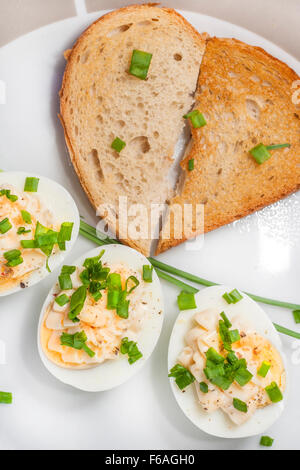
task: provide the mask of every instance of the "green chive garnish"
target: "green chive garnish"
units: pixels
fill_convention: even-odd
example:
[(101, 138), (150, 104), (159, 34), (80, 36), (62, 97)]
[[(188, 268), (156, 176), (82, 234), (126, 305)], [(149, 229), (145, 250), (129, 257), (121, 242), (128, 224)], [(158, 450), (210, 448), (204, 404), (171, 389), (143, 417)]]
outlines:
[(3, 189), (1, 190), (0, 191), (0, 196), (6, 196), (8, 200), (10, 200), (12, 202), (16, 202), (18, 199), (19, 198), (15, 195), (11, 195), (11, 190)]
[(216, 364), (223, 364), (225, 360), (225, 358), (221, 355), (213, 348), (212, 347), (207, 350), (206, 355), (207, 360), (211, 361)]
[(58, 277), (59, 283), (61, 290), (71, 290), (73, 287), (71, 278), (69, 274), (62, 274)]
[(127, 319), (129, 315), (129, 305), (130, 301), (126, 299), (127, 293), (128, 292), (125, 291), (121, 292), (118, 303), (116, 308), (116, 312), (118, 316), (122, 318)]
[(143, 280), (146, 282), (152, 282), (153, 266), (151, 265), (143, 265)]
[(263, 361), (259, 369), (258, 370), (257, 374), (262, 377), (265, 378), (268, 373), (270, 369), (271, 365), (269, 362), (265, 361)]
[(12, 226), (8, 218), (4, 218), (0, 223), (0, 233), (3, 234), (7, 233), (12, 227)]
[(118, 137), (116, 137), (112, 143), (111, 146), (112, 150), (113, 149), (117, 152), (119, 153), (125, 148), (126, 144), (125, 142)]
[(180, 364), (176, 364), (170, 371), (168, 377), (174, 377), (176, 383), (178, 387), (182, 390), (195, 381), (195, 377), (192, 375), (190, 371)]
[(0, 404), (12, 404), (12, 393), (6, 392), (0, 392)]
[(30, 213), (24, 210), (21, 210), (21, 214), (24, 222), (31, 225), (32, 221)]
[(108, 275), (107, 280), (107, 286), (109, 289), (113, 289), (120, 290), (122, 289), (121, 277), (119, 273), (112, 273)]
[(293, 316), (296, 324), (299, 324), (300, 322), (300, 310), (295, 310), (291, 313), (293, 313)]
[(9, 267), (15, 267), (23, 263), (23, 259), (21, 256), (21, 252), (18, 250), (11, 250), (9, 251), (4, 253), (4, 257), (8, 262), (5, 264)]
[(202, 381), (199, 385), (201, 392), (206, 394), (207, 392), (208, 394), (208, 389), (209, 391), (207, 383), (203, 382)]
[(184, 119), (189, 119), (194, 129), (195, 128), (200, 128), (206, 125), (207, 123), (204, 117), (204, 115), (198, 110), (196, 109), (183, 116)]
[(245, 367), (242, 367), (238, 368), (234, 375), (234, 380), (242, 387), (243, 387), (249, 383), (253, 377), (253, 376)]
[(190, 171), (194, 170), (194, 159), (190, 159), (188, 162), (188, 170)]
[(57, 240), (59, 247), (59, 248), (61, 251), (65, 251), (66, 249), (65, 242), (71, 240), (74, 223), (66, 222), (65, 222), (61, 224), (60, 232), (58, 234)]
[(22, 248), (27, 249), (33, 249), (38, 247), (37, 244), (36, 240), (21, 240), (21, 244)]
[(120, 294), (120, 290), (116, 289), (108, 289), (107, 296), (107, 309), (109, 310), (113, 310), (117, 308), (119, 301)]
[(70, 347), (79, 350), (84, 350), (90, 357), (94, 357), (95, 353), (86, 345), (87, 337), (85, 332), (81, 331), (72, 335), (73, 334), (62, 333), (60, 340), (61, 341), (61, 345)]
[(79, 321), (78, 316), (82, 310), (83, 309), (87, 294), (87, 290), (86, 286), (81, 286), (72, 294), (70, 302), (70, 311), (68, 316), (74, 323)]
[(153, 54), (138, 50), (133, 50), (130, 67), (129, 72), (132, 75), (140, 79), (145, 80), (147, 77), (150, 65), (152, 59), (152, 55)]
[(197, 307), (195, 299), (195, 295), (196, 294), (183, 291), (177, 297), (178, 306), (181, 311), (184, 310), (193, 309)]
[(226, 315), (225, 312), (222, 312), (220, 315), (224, 322), (226, 327), (229, 328), (233, 327), (232, 326), (232, 325), (230, 321)]
[(17, 231), (18, 236), (19, 235), (22, 235), (28, 233), (32, 232), (30, 231), (32, 230), (26, 230), (26, 228), (24, 227), (19, 227)]
[(290, 147), (290, 144), (282, 144), (265, 146), (264, 144), (260, 143), (250, 150), (250, 153), (254, 158), (258, 164), (261, 164), (268, 160), (271, 157), (270, 150), (274, 150), (283, 148)]
[(140, 284), (138, 280), (135, 276), (129, 276), (127, 280), (126, 281), (125, 285), (125, 289), (128, 294), (132, 293), (138, 286)]
[(276, 383), (277, 382), (272, 382), (270, 385), (265, 388), (266, 391), (272, 403), (277, 403), (283, 400), (283, 396), (281, 391)]
[(55, 301), (58, 305), (62, 307), (63, 306), (67, 304), (70, 300), (70, 298), (65, 294), (63, 294), (61, 295), (55, 299)]
[(266, 436), (262, 436), (260, 440), (260, 444), (261, 446), (270, 447), (273, 445), (274, 439), (270, 438), (272, 437)]
[(229, 305), (230, 304), (234, 304), (238, 302), (243, 299), (243, 296), (239, 293), (237, 289), (234, 289), (233, 291), (229, 293), (225, 293), (223, 296), (223, 297)]
[(248, 407), (246, 403), (236, 398), (233, 399), (233, 404), (234, 408), (241, 412), (246, 413), (247, 413), (248, 409)]
[(34, 177), (27, 177), (25, 182), (24, 191), (27, 192), (37, 192), (39, 183), (39, 179)]
[(131, 341), (130, 342), (126, 336), (124, 339), (123, 337), (121, 344), (120, 351), (122, 355), (128, 354), (128, 361), (130, 365), (131, 365), (141, 358), (143, 357), (143, 355), (139, 350), (136, 342)]

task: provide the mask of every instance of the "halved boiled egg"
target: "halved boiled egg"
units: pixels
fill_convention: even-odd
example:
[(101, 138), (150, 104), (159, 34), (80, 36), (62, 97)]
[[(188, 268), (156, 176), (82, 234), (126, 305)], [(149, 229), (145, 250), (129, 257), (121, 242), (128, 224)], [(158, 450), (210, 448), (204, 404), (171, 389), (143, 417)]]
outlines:
[(72, 266), (64, 266), (58, 281), (48, 295), (41, 313), (38, 332), (38, 342), (41, 359), (48, 371), (61, 381), (84, 391), (97, 392), (113, 388), (125, 382), (143, 366), (152, 353), (160, 335), (163, 322), (163, 300), (160, 282), (155, 271), (145, 257), (136, 251), (123, 245), (116, 244), (94, 249), (75, 261)]
[[(214, 286), (202, 290), (195, 295), (196, 309), (181, 311), (174, 326), (169, 345), (168, 364), (171, 375), (171, 386), (178, 404), (186, 416), (199, 428), (209, 434), (225, 438), (241, 438), (263, 433), (277, 420), (283, 411), (286, 398), (286, 371), (280, 338), (271, 321), (260, 306), (244, 293), (240, 295), (237, 291), (224, 286)], [(230, 298), (230, 293), (237, 294), (236, 298)]]
[(43, 279), (54, 269), (61, 264), (75, 242), (79, 232), (79, 214), (75, 202), (67, 191), (57, 183), (47, 178), (23, 172), (1, 172), (0, 177), (0, 296), (5, 296), (34, 285)]

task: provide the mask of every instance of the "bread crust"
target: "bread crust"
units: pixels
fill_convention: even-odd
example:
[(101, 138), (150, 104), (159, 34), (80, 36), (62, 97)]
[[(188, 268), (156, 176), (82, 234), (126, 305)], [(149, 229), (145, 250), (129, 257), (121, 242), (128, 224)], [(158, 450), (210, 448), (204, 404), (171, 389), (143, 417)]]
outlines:
[[(207, 125), (200, 129), (191, 129), (193, 143), (190, 151), (180, 164), (186, 177), (183, 189), (171, 200), (170, 207), (174, 204), (204, 204), (204, 230), (196, 230), (190, 238), (213, 230), (246, 216), (287, 196), (300, 188), (300, 107), (292, 102), (292, 83), (299, 79), (298, 75), (287, 65), (271, 55), (261, 48), (248, 45), (235, 39), (224, 39), (212, 38), (208, 40), (200, 71), (195, 108), (208, 115)], [(248, 151), (260, 141), (266, 145), (285, 143), (291, 143), (291, 149), (273, 151), (270, 159), (261, 165), (257, 164)], [(168, 218), (171, 228), (171, 239), (160, 240), (156, 252), (158, 254), (185, 241), (188, 237), (174, 239), (174, 221)], [(187, 171), (188, 161), (194, 158), (195, 168), (192, 172)]]
[[(78, 155), (76, 149), (76, 144), (73, 139), (69, 130), (71, 126), (71, 119), (69, 106), (65, 99), (70, 91), (71, 74), (76, 66), (76, 58), (84, 43), (88, 43), (89, 39), (93, 34), (95, 29), (100, 27), (106, 23), (115, 19), (117, 20), (120, 15), (129, 14), (141, 10), (153, 9), (155, 14), (158, 3), (150, 3), (141, 5), (131, 5), (108, 13), (98, 19), (85, 30), (75, 43), (71, 50), (66, 51), (65, 56), (67, 62), (60, 92), (60, 113), (59, 117), (63, 128), (66, 142), (71, 160), (78, 177), (83, 188), (96, 211), (100, 201), (96, 199), (88, 181), (83, 174), (82, 170), (78, 162)], [(159, 8), (177, 20), (182, 26), (194, 39), (198, 43), (199, 47), (203, 47), (207, 37), (206, 33), (201, 36), (197, 30), (191, 25), (178, 13), (174, 10), (169, 8)], [(144, 249), (139, 240), (122, 239), (123, 242), (140, 251), (145, 255), (149, 255), (148, 251)], [(107, 220), (110, 226), (110, 220)]]

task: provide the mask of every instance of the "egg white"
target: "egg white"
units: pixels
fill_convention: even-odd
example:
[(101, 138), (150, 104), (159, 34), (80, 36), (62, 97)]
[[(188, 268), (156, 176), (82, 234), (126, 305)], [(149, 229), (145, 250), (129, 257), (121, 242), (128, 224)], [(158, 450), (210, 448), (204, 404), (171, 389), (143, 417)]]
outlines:
[[(79, 212), (75, 203), (68, 191), (56, 182), (45, 177), (27, 172), (17, 172), (12, 171), (0, 173), (0, 184), (9, 184), (13, 186), (20, 192), (24, 192), (25, 181), (27, 177), (35, 177), (40, 179), (37, 193), (35, 193), (40, 199), (44, 206), (52, 212), (54, 217), (55, 222), (59, 225), (64, 222), (74, 222), (71, 240), (66, 243), (66, 251), (57, 250), (57, 252), (51, 255), (49, 259), (49, 266), (51, 271), (55, 270), (58, 266), (62, 264), (65, 258), (69, 253), (78, 237), (80, 222)], [(33, 272), (26, 280), (26, 289), (38, 283), (50, 274), (46, 269), (46, 259), (43, 267)], [(0, 297), (10, 295), (24, 289), (18, 285), (0, 293)]]
[[(43, 363), (50, 373), (59, 380), (64, 383), (84, 391), (93, 392), (98, 392), (111, 389), (120, 385), (127, 381), (141, 369), (151, 355), (155, 347), (160, 335), (163, 323), (163, 311), (164, 311), (162, 291), (160, 281), (154, 269), (152, 283), (145, 283), (144, 289), (150, 293), (152, 298), (151, 307), (151, 315), (148, 315), (138, 336), (138, 347), (144, 356), (133, 364), (129, 365), (127, 355), (121, 355), (116, 359), (107, 361), (88, 369), (76, 370), (61, 368), (48, 359), (43, 350), (41, 343), (41, 330), (44, 318), (50, 304), (53, 300), (53, 294), (57, 292), (57, 283), (51, 290), (45, 301), (44, 305), (41, 312), (38, 330), (38, 347), (40, 356)], [(121, 263), (136, 271), (142, 271), (144, 264), (149, 265), (149, 261), (141, 254), (135, 250), (125, 246), (116, 244), (95, 248), (82, 256), (71, 265), (81, 267), (86, 258), (97, 256), (103, 247), (106, 251), (101, 259), (103, 263), (107, 262), (109, 267), (109, 265)]]
[[(231, 292), (233, 288), (222, 286), (214, 286), (206, 288), (195, 294), (197, 308), (180, 312), (175, 323), (170, 339), (168, 355), (168, 371), (178, 362), (178, 356), (186, 345), (185, 340), (186, 333), (193, 327), (193, 318), (196, 313), (210, 308), (225, 312), (229, 319), (238, 315), (245, 324), (270, 341), (280, 353), (284, 363), (285, 371), (287, 372), (285, 359), (282, 349), (282, 344), (278, 334), (270, 319), (261, 307), (243, 292), (243, 299), (235, 304), (228, 304), (222, 297), (225, 292)], [(283, 401), (257, 410), (249, 420), (240, 426), (235, 425), (221, 409), (209, 414), (205, 412), (197, 401), (196, 391), (193, 386), (188, 386), (183, 393), (176, 384), (173, 378), (170, 378), (170, 384), (176, 400), (179, 406), (188, 419), (201, 430), (211, 435), (224, 438), (243, 438), (264, 433), (282, 414), (287, 398), (288, 379)]]

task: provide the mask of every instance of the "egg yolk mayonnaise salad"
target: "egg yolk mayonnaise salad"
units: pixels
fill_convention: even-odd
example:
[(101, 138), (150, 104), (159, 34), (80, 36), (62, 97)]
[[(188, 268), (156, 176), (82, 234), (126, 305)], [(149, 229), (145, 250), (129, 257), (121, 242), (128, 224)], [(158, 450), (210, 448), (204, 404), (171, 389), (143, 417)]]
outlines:
[(147, 315), (151, 314), (152, 293), (145, 287), (147, 282), (152, 282), (152, 266), (143, 266), (143, 273), (138, 272), (121, 263), (109, 265), (101, 261), (104, 250), (98, 256), (86, 259), (82, 266), (64, 266), (59, 277), (59, 283), (51, 301), (46, 310), (41, 329), (41, 345), (46, 356), (59, 367), (82, 369), (98, 365), (108, 360), (114, 360), (125, 354), (131, 365), (143, 356), (137, 345), (138, 335), (147, 320)]
[(24, 192), (20, 192), (12, 186), (7, 184), (0, 186), (0, 292), (4, 292), (18, 285), (23, 288), (27, 286), (26, 282), (32, 273), (46, 268), (50, 271), (48, 264), (49, 257), (59, 250), (65, 251), (65, 242), (71, 239), (73, 224), (66, 222), (58, 226), (52, 213), (42, 202), (37, 194), (39, 179), (35, 178), (27, 178), (25, 183)]
[(174, 377), (177, 385), (182, 390), (188, 385), (193, 384), (198, 402), (206, 413), (211, 413), (220, 409), (237, 425), (241, 425), (249, 419), (257, 409), (262, 408), (282, 400), (285, 387), (285, 371), (283, 362), (279, 353), (269, 340), (249, 328), (238, 315), (229, 320), (224, 312), (220, 313), (211, 308), (196, 314), (193, 319), (193, 328), (188, 331), (185, 338), (186, 346), (178, 357), (178, 363), (171, 370), (169, 376)]

